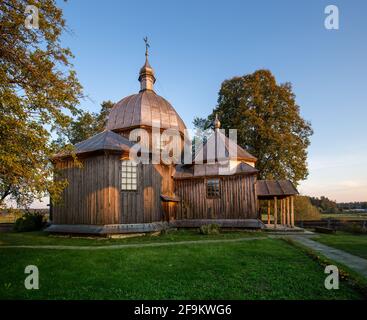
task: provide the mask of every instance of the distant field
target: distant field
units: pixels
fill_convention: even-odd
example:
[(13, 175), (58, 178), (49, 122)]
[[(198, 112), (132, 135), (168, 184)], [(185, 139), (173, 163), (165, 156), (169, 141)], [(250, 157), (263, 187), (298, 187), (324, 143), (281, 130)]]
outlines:
[(331, 219), (348, 220), (367, 220), (367, 213), (343, 213), (339, 214), (321, 214), (322, 219), (333, 218)]
[(16, 219), (17, 218), (13, 215), (6, 215), (0, 214), (0, 223), (14, 223)]
[[(1, 210), (0, 213), (0, 223), (14, 223), (16, 219), (22, 215), (25, 211), (26, 210), (20, 209), (15, 213), (9, 213), (5, 210)], [(48, 215), (49, 210), (47, 209), (29, 209), (30, 212), (35, 211), (43, 213), (46, 215)]]
[[(367, 220), (367, 214), (365, 213), (347, 213), (337, 214), (333, 214), (329, 213), (331, 214), (321, 214), (321, 219), (329, 219), (327, 218), (342, 220)], [(262, 221), (265, 222), (267, 221), (267, 214), (262, 214)], [(271, 218), (271, 223), (273, 223), (273, 217), (271, 214), (270, 220)], [(300, 221), (297, 218), (296, 216), (296, 221)]]

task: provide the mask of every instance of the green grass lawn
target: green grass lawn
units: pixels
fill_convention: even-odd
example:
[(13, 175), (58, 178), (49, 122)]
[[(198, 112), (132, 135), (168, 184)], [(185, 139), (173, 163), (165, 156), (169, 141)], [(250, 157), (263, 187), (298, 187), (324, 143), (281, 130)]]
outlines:
[(314, 240), (318, 241), (326, 245), (340, 249), (350, 253), (357, 256), (367, 259), (367, 235), (359, 234), (353, 234), (339, 231), (335, 234), (323, 234), (318, 237), (315, 237)]
[[(357, 299), (361, 298), (358, 292), (343, 280), (339, 290), (325, 290), (324, 285), (325, 275), (322, 267), (299, 249), (279, 239), (262, 239), (228, 243), (175, 245), (167, 247), (150, 247), (97, 250), (60, 250), (5, 248), (0, 248), (0, 299)], [(200, 235), (193, 231), (181, 231), (159, 237), (142, 237), (134, 239), (116, 240), (56, 239), (38, 233), (20, 234), (0, 234), (1, 243), (11, 244), (28, 242), (28, 244), (59, 243), (100, 245), (125, 242), (129, 243), (159, 241), (179, 241), (200, 239), (224, 239), (251, 236), (263, 236), (256, 233), (231, 232), (209, 237)], [(31, 264), (38, 266), (40, 273), (40, 289), (29, 291), (24, 288), (24, 268)]]
[(204, 240), (212, 239), (214, 240), (250, 237), (265, 237), (264, 233), (260, 232), (236, 231), (238, 232), (223, 232), (219, 234), (207, 235), (200, 235), (196, 229), (180, 230), (157, 236), (148, 234), (131, 238), (115, 239), (99, 237), (94, 237), (90, 238), (86, 237), (80, 237), (58, 236), (49, 235), (44, 232), (33, 232), (15, 233), (17, 232), (0, 233), (0, 249), (2, 245), (48, 245), (95, 246), (112, 245), (132, 243), (168, 242), (173, 241), (181, 241)]

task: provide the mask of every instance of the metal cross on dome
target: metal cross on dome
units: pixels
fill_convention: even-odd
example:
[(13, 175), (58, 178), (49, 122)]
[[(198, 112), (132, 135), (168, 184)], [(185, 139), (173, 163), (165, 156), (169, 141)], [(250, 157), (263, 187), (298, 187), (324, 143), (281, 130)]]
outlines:
[(148, 37), (147, 36), (144, 38), (143, 39), (145, 43), (146, 49), (145, 55), (148, 56), (148, 49), (150, 46), (148, 42)]

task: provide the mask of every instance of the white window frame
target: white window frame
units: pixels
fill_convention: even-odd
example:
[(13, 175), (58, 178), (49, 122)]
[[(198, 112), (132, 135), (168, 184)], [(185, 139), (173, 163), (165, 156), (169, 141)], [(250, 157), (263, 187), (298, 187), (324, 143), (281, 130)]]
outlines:
[(121, 160), (121, 191), (131, 191), (136, 192), (138, 189), (138, 164), (130, 160), (125, 159)]

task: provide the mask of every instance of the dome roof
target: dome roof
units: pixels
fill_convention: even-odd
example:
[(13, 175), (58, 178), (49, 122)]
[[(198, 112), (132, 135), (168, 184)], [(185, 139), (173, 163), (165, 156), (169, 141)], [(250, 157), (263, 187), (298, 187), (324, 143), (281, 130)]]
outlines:
[(152, 90), (143, 90), (138, 93), (126, 97), (117, 103), (115, 105), (110, 112), (106, 128), (107, 130), (120, 131), (127, 129), (146, 126), (151, 127), (159, 127), (165, 129), (173, 128), (178, 130), (183, 134), (186, 127), (183, 121), (169, 102), (165, 99), (157, 94)]
[(140, 92), (126, 97), (114, 105), (109, 115), (106, 127), (107, 130), (120, 131), (141, 127), (152, 127), (164, 129), (176, 129), (183, 134), (186, 128), (183, 121), (169, 102), (154, 92), (154, 84), (156, 80), (153, 69), (150, 65), (148, 59), (148, 50), (149, 46), (147, 38), (143, 38), (146, 44), (145, 63), (139, 72)]

